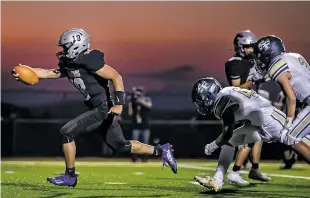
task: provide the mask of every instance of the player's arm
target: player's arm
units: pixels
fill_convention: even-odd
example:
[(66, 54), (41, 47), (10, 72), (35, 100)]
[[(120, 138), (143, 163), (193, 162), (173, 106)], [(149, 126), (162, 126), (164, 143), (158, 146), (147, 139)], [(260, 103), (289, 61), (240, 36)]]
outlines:
[(277, 79), (281, 87), (286, 98), (286, 102), (287, 110), (286, 115), (287, 113), (287, 121), (289, 127), (292, 124), (293, 118), (295, 114), (296, 106), (296, 97), (293, 89), (290, 82), (291, 74), (288, 72), (284, 72), (284, 73), (280, 75)]
[(287, 62), (283, 59), (281, 58), (277, 60), (270, 66), (270, 68), (268, 72), (271, 79), (278, 83), (281, 87), (284, 94), (286, 98), (286, 106), (287, 110), (286, 114), (287, 114), (286, 126), (290, 126), (292, 122), (293, 118), (295, 114), (296, 102), (296, 97), (293, 89), (290, 82), (291, 76), (292, 78), (290, 71), (289, 73), (289, 68)]
[(91, 51), (87, 53), (81, 61), (89, 72), (99, 76), (107, 80), (112, 80), (115, 91), (115, 105), (117, 106), (112, 107), (109, 112), (113, 112), (119, 115), (122, 111), (122, 107), (126, 102), (126, 94), (124, 91), (124, 87), (122, 78), (120, 74), (115, 70), (111, 67), (105, 63), (104, 57), (104, 53), (99, 50), (91, 50)]
[(224, 131), (216, 140), (216, 144), (220, 147), (223, 145), (228, 143), (228, 142), (231, 138), (234, 130), (235, 124), (235, 120), (234, 109), (232, 105), (231, 107), (227, 108), (223, 114), (222, 118), (224, 125)]
[(110, 80), (112, 81), (116, 92), (124, 92), (124, 88), (123, 81), (121, 76), (118, 72), (108, 65), (105, 64), (104, 67), (103, 67), (95, 72), (98, 76), (100, 76), (105, 79)]
[(124, 91), (124, 87), (122, 78), (120, 74), (115, 70), (111, 67), (105, 64), (103, 67), (95, 72), (97, 75), (105, 79), (110, 80), (114, 83), (113, 84), (115, 91), (115, 106), (114, 106), (110, 109), (108, 113), (113, 113), (117, 115), (120, 115), (122, 111), (122, 106), (125, 104), (126, 100), (126, 94)]
[[(32, 68), (30, 67), (36, 74), (37, 75), (39, 79), (54, 79), (58, 78), (63, 77), (65, 76), (61, 70), (60, 68), (54, 69), (46, 69), (36, 68)], [(13, 68), (12, 73), (12, 74), (16, 80), (19, 80), (19, 75)]]
[(65, 76), (58, 67), (58, 69), (46, 69), (36, 68), (32, 68), (34, 72), (35, 72), (39, 79), (51, 79), (60, 78)]
[(228, 144), (229, 141), (232, 136), (235, 124), (235, 118), (234, 114), (235, 112), (238, 108), (237, 104), (227, 107), (229, 103), (229, 98), (223, 97), (223, 101), (222, 99), (218, 104), (214, 113), (217, 118), (222, 118), (222, 119), (224, 123), (224, 130), (222, 134), (214, 141), (211, 143), (206, 145), (205, 148), (205, 153), (206, 155), (210, 155), (218, 148), (224, 145), (224, 144)]
[(92, 50), (87, 54), (86, 54), (84, 59), (82, 61), (85, 65), (86, 69), (92, 73), (94, 73), (103, 78), (112, 81), (116, 92), (123, 92), (122, 98), (121, 98), (125, 105), (125, 100), (126, 100), (124, 91), (124, 87), (122, 78), (120, 74), (114, 69), (105, 63), (104, 57), (104, 53), (98, 50)]
[(235, 118), (234, 114), (238, 109), (239, 107), (237, 103), (232, 102), (230, 98), (226, 96), (223, 96), (216, 104), (215, 111), (214, 109), (214, 114), (218, 119), (222, 119), (224, 123), (224, 132), (217, 138), (216, 143), (217, 144), (221, 145), (220, 146), (228, 142), (230, 138), (231, 138), (235, 123)]
[(230, 76), (231, 80), (232, 87), (233, 86), (247, 89), (251, 89), (253, 85), (253, 83), (252, 81), (248, 81), (242, 84), (241, 83), (241, 76), (242, 70), (245, 68), (242, 68), (242, 65), (238, 65), (238, 61), (229, 61), (225, 63), (226, 74)]

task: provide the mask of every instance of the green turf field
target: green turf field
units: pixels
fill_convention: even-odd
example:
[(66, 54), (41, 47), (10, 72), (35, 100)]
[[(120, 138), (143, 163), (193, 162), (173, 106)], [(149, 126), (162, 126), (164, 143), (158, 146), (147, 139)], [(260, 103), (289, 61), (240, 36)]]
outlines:
[[(126, 160), (118, 160), (90, 159), (78, 160), (77, 166), (77, 170), (80, 174), (77, 187), (73, 188), (54, 186), (46, 181), (46, 177), (54, 175), (63, 172), (63, 162), (58, 159), (21, 159), (2, 159), (1, 172), (2, 197), (7, 198), (13, 198), (17, 197), (24, 198), (29, 197), (33, 198), (40, 197), (54, 198), (59, 197), (86, 197), (90, 198), (109, 197), (179, 197), (183, 198), (198, 197), (212, 197), (216, 198), (227, 197), (291, 197), (310, 198), (310, 169), (308, 165), (304, 164), (297, 164), (293, 170), (279, 170), (279, 163), (262, 163), (261, 168), (264, 173), (271, 174), (273, 181), (265, 183), (249, 180), (252, 184), (250, 187), (242, 188), (237, 188), (227, 183), (220, 193), (214, 193), (194, 183), (192, 178), (196, 175), (211, 175), (215, 166), (215, 162), (184, 160), (178, 160), (179, 164), (179, 171), (177, 175), (173, 174), (171, 170), (166, 166), (162, 171), (160, 161), (154, 161), (142, 164), (143, 163), (134, 164)], [(242, 175), (247, 178), (246, 174)]]

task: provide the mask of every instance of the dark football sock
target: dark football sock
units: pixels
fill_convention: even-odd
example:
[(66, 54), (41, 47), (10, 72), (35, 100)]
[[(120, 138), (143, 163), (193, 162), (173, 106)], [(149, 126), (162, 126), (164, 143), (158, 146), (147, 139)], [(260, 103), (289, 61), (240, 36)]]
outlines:
[(75, 176), (75, 167), (71, 168), (66, 168), (66, 174), (70, 175), (71, 177)]
[(161, 156), (163, 151), (162, 152), (162, 148), (159, 146), (154, 146), (154, 149), (153, 156)]
[(257, 163), (252, 163), (252, 168), (254, 169), (258, 169), (259, 168), (259, 164)]
[(241, 166), (234, 165), (233, 170), (235, 172), (240, 171), (241, 167)]

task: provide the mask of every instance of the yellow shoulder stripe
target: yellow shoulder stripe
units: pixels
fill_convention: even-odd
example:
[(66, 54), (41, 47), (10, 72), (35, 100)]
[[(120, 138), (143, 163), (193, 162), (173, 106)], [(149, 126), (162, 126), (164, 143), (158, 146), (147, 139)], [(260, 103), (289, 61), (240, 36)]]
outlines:
[(269, 76), (273, 79), (275, 79), (276, 76), (279, 76), (278, 72), (279, 74), (279, 72), (282, 73), (281, 69), (282, 70), (286, 70), (285, 69), (283, 69), (287, 67), (288, 69), (287, 64), (283, 59), (280, 59), (278, 60), (270, 67), (269, 72)]

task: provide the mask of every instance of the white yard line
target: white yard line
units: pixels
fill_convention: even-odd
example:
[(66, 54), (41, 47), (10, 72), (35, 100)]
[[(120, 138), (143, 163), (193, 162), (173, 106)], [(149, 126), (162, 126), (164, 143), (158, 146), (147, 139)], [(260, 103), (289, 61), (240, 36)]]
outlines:
[[(140, 167), (159, 166), (162, 164), (159, 162), (137, 163), (127, 162), (76, 162), (77, 167), (78, 166), (121, 166)], [(4, 165), (38, 165), (57, 166), (63, 166), (65, 162), (57, 161), (2, 161), (1, 164)], [(215, 171), (215, 167), (211, 167), (194, 165), (189, 163), (179, 163), (178, 166), (180, 168), (194, 169), (211, 171)], [(263, 173), (268, 176), (287, 178), (302, 179), (310, 180), (310, 177), (301, 176), (297, 176), (280, 174), (277, 174)], [(250, 172), (246, 171), (240, 171), (241, 174), (247, 174)]]
[[(161, 164), (161, 162), (152, 162), (144, 163), (136, 162), (138, 163), (128, 162), (103, 162), (105, 161), (99, 162), (88, 162), (84, 161), (86, 162), (75, 162), (76, 166), (132, 166), (136, 167), (147, 166), (157, 166)], [(65, 163), (61, 161), (2, 161), (1, 164), (4, 165), (37, 165), (56, 166), (63, 166)]]
[[(285, 175), (281, 174), (277, 174), (263, 173), (268, 176), (279, 177), (286, 178), (303, 179), (310, 180), (310, 177), (301, 176)], [(215, 168), (211, 168), (207, 167), (199, 166), (187, 164), (188, 165), (184, 164), (180, 164), (182, 165), (179, 165), (179, 167), (193, 169), (204, 170), (215, 171)], [(240, 171), (241, 174), (247, 174), (250, 172), (248, 171)], [(230, 172), (229, 170), (228, 172)]]
[[(282, 165), (278, 163), (260, 163), (259, 166), (262, 167), (279, 167)], [(198, 165), (205, 167), (203, 166), (209, 167), (213, 167), (217, 165), (217, 163), (215, 163), (211, 162), (213, 163), (208, 163), (204, 164), (200, 163), (190, 163), (192, 164), (196, 164), (196, 165), (200, 164)], [(309, 165), (305, 163), (303, 164), (294, 164), (294, 167), (299, 168), (309, 168)]]

